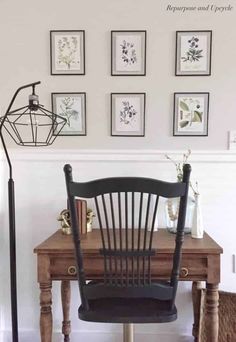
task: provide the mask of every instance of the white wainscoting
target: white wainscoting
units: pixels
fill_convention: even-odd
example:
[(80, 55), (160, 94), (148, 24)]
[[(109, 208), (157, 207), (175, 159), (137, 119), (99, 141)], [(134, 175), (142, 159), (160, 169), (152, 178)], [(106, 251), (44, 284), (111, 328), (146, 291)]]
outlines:
[[(9, 151), (12, 160), (15, 184), (16, 198), (17, 263), (18, 277), (19, 330), (22, 337), (20, 342), (39, 341), (39, 294), (36, 269), (36, 258), (33, 254), (33, 248), (60, 227), (56, 219), (59, 213), (66, 205), (66, 196), (63, 169), (64, 163), (70, 163), (73, 167), (74, 179), (83, 181), (95, 178), (110, 176), (139, 176), (159, 178), (165, 180), (175, 180), (176, 175), (174, 166), (165, 157), (165, 151), (143, 150), (80, 150), (82, 151), (43, 149), (16, 149)], [(192, 165), (192, 180), (197, 180), (200, 188), (205, 229), (224, 249), (224, 253), (222, 257), (222, 275), (221, 288), (225, 290), (236, 291), (236, 274), (232, 274), (232, 254), (236, 253), (235, 247), (236, 233), (235, 224), (236, 198), (236, 153), (225, 151), (194, 151), (189, 160)], [(0, 255), (1, 264), (0, 269), (1, 285), (0, 294), (0, 341), (8, 341), (7, 335), (10, 329), (9, 259), (8, 219), (7, 202), (7, 186), (8, 170), (3, 153), (0, 157), (1, 162), (0, 175), (2, 191), (0, 197), (0, 222), (1, 226)], [(191, 297), (191, 284), (184, 282), (180, 285), (177, 301), (179, 312), (179, 319), (172, 324), (144, 325), (136, 326), (137, 341), (143, 341), (146, 333), (150, 341), (159, 340), (168, 342), (191, 341), (192, 318)], [(74, 336), (71, 342), (79, 340), (98, 341), (119, 341), (121, 329), (120, 325), (102, 324), (92, 324), (77, 320), (77, 309), (79, 298), (77, 285), (73, 282), (72, 291), (72, 298), (71, 317)], [(61, 327), (60, 285), (57, 281), (53, 286), (53, 295), (54, 341), (63, 341), (59, 333)], [(181, 160), (182, 151), (166, 151), (175, 160)], [(159, 220), (159, 226), (164, 225), (164, 210), (161, 210)]]
[[(123, 341), (123, 337), (122, 330), (119, 332), (100, 332), (88, 330), (89, 331), (72, 332), (70, 336), (70, 342), (82, 342), (86, 341), (91, 342), (119, 342)], [(150, 342), (174, 342), (172, 341), (179, 342), (193, 342), (193, 337), (185, 335), (178, 336), (174, 333), (168, 332), (164, 334), (146, 332), (144, 333), (138, 332), (137, 334), (135, 331), (135, 342), (141, 342), (145, 341)], [(40, 338), (38, 332), (39, 331), (31, 331), (27, 332), (19, 332), (19, 342), (40, 342)], [(0, 336), (0, 342), (12, 342), (11, 336), (10, 332), (6, 332)], [(60, 332), (54, 332), (53, 337), (53, 342), (60, 342), (64, 341)]]

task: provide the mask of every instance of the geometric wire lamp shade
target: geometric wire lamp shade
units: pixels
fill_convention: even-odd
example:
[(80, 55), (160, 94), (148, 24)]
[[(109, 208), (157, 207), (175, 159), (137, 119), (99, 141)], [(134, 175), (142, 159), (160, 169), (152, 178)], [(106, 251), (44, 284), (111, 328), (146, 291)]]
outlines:
[(52, 144), (64, 126), (66, 122), (64, 118), (49, 111), (39, 104), (38, 96), (34, 92), (34, 86), (32, 95), (29, 95), (29, 104), (13, 111), (8, 112), (5, 118), (3, 126), (15, 142), (17, 144), (21, 146), (33, 146), (31, 147), (40, 146), (48, 146)]
[[(35, 86), (41, 82), (35, 82), (30, 84), (24, 85), (17, 89), (4, 115), (0, 120), (0, 136), (9, 168), (8, 193), (9, 223), (10, 261), (10, 278), (11, 300), (12, 333), (12, 342), (18, 342), (18, 330), (17, 295), (17, 283), (16, 260), (16, 245), (15, 222), (15, 196), (13, 174), (12, 166), (3, 134), (3, 128), (12, 138), (17, 145), (37, 147), (51, 145), (57, 137), (67, 121), (62, 117), (49, 111), (39, 104), (38, 96), (35, 93)], [(26, 106), (13, 110), (12, 107), (19, 92), (27, 88), (32, 88), (32, 92), (29, 96), (28, 103)]]

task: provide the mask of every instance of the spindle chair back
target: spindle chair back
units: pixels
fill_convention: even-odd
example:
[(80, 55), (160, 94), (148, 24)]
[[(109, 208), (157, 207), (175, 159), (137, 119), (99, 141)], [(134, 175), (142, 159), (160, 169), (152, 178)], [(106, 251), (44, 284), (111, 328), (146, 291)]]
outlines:
[[(66, 164), (64, 168), (71, 219), (78, 271), (78, 279), (82, 305), (80, 311), (84, 313), (91, 311), (96, 300), (106, 300), (112, 302), (112, 300), (143, 300), (153, 299), (168, 303), (167, 308), (173, 311), (178, 281), (181, 257), (181, 248), (183, 241), (189, 181), (191, 166), (185, 163), (183, 170), (183, 182), (172, 183), (149, 178), (137, 177), (118, 177), (98, 179), (82, 183), (73, 181), (71, 166)], [(157, 282), (152, 278), (151, 263), (156, 251), (152, 247), (154, 233), (157, 222), (157, 212), (160, 197), (169, 198), (180, 198), (175, 250), (173, 256), (173, 265), (169, 281)], [(78, 228), (78, 220), (75, 202), (77, 197), (89, 199), (93, 198), (101, 237), (101, 246), (100, 253), (104, 263), (104, 277), (96, 282), (88, 282), (83, 265), (83, 253), (80, 242), (81, 238)], [(122, 322), (129, 322), (133, 319), (124, 315), (116, 320)], [(112, 318), (100, 316), (97, 321), (112, 321)], [(93, 320), (92, 316), (81, 315), (82, 319)], [(140, 323), (146, 320), (140, 318)], [(136, 318), (134, 322), (139, 322)]]

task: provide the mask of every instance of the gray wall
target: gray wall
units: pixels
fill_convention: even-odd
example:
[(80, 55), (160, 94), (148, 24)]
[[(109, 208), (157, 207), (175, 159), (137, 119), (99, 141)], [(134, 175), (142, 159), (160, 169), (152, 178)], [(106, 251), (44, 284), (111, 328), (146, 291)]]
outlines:
[[(178, 13), (173, 14), (165, 10), (170, 1), (111, 0), (87, 1), (70, 0), (66, 1), (50, 0), (33, 1), (29, 0), (14, 1), (10, 0), (0, 0), (1, 45), (0, 112), (3, 114), (15, 89), (24, 83), (41, 80), (42, 84), (38, 89), (42, 102), (51, 107), (50, 92), (87, 92), (87, 137), (60, 137), (52, 148), (106, 148), (117, 149), (121, 148), (156, 149), (184, 149), (188, 147), (193, 149), (224, 150), (228, 144), (228, 131), (236, 128), (235, 114), (236, 110), (235, 94), (236, 84), (236, 50), (235, 46), (236, 36), (235, 26), (236, 14), (234, 8), (231, 12), (219, 13), (208, 12)], [(213, 31), (212, 77), (174, 77), (175, 47), (175, 30), (197, 30), (209, 29)], [(110, 30), (133, 29), (147, 30), (147, 77), (110, 77)], [(57, 29), (84, 29), (86, 33), (86, 76), (50, 76), (49, 31)], [(173, 92), (196, 91), (210, 92), (209, 137), (172, 137), (173, 108)], [(147, 92), (146, 117), (146, 136), (142, 138), (110, 137), (110, 92)], [(192, 5), (206, 5), (205, 0), (192, 1)], [(171, 1), (172, 5), (186, 5), (184, 1)], [(227, 5), (224, 1), (217, 0), (214, 4)]]

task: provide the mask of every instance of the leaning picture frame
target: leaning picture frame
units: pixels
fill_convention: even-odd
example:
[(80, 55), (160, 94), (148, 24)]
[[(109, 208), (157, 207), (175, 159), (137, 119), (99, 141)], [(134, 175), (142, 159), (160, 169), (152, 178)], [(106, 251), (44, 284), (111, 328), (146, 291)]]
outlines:
[(51, 30), (50, 33), (50, 63), (51, 75), (85, 75), (85, 30)]
[(145, 136), (145, 116), (146, 94), (144, 93), (111, 93), (111, 136), (122, 136), (137, 137), (141, 137)]
[(146, 39), (147, 34), (146, 31), (137, 30), (135, 31), (119, 31), (111, 31), (111, 76), (146, 76)]
[(210, 94), (207, 92), (192, 92), (194, 93), (186, 92), (181, 93), (174, 93), (174, 99), (173, 132), (173, 136), (208, 136), (208, 128), (209, 106), (209, 100)]
[(210, 76), (211, 74), (212, 43), (212, 31), (208, 30), (203, 31), (176, 31), (176, 45), (175, 68), (175, 76)]
[[(72, 92), (70, 93), (52, 93), (51, 95), (52, 105), (52, 109), (53, 113), (57, 114), (66, 119), (68, 121), (58, 135), (65, 136), (86, 136), (86, 93), (82, 92)], [(54, 128), (54, 134), (58, 133)]]

